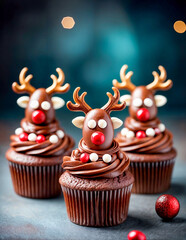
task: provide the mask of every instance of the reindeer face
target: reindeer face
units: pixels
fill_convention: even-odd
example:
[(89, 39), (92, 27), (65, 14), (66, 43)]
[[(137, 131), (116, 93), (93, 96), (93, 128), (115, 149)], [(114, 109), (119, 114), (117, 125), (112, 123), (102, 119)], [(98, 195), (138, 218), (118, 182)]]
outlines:
[(83, 130), (83, 138), (85, 142), (90, 149), (101, 150), (109, 148), (112, 144), (113, 139), (114, 135), (114, 130), (113, 125), (111, 119), (109, 115), (105, 110), (101, 109), (94, 109), (87, 113), (87, 114), (84, 121)]
[(84, 99), (86, 92), (82, 93), (79, 97), (78, 93), (80, 89), (79, 87), (75, 89), (73, 96), (75, 103), (74, 105), (70, 100), (67, 104), (68, 109), (72, 111), (81, 111), (85, 113), (85, 117), (77, 117), (71, 121), (77, 127), (83, 129), (83, 138), (88, 148), (95, 150), (101, 150), (108, 149), (112, 144), (114, 136), (114, 130), (120, 127), (123, 123), (121, 120), (115, 117), (110, 118), (110, 111), (117, 111), (125, 109), (125, 103), (118, 104), (119, 98), (120, 97), (119, 92), (116, 88), (113, 87), (114, 97), (111, 93), (107, 93), (109, 100), (107, 104), (100, 109), (93, 109), (86, 103)]
[(152, 91), (147, 89), (145, 86), (139, 86), (141, 87), (136, 87), (134, 91), (133, 91), (131, 95), (131, 99), (129, 109), (130, 115), (137, 120), (142, 121), (147, 121), (151, 120), (155, 118), (157, 114), (157, 109), (154, 97)]
[(161, 73), (160, 76), (157, 72), (153, 71), (154, 81), (150, 84), (146, 86), (141, 86), (137, 87), (132, 83), (130, 79), (133, 74), (132, 70), (126, 74), (126, 71), (128, 67), (127, 65), (123, 65), (123, 66), (120, 71), (120, 77), (122, 81), (120, 84), (115, 78), (113, 81), (113, 85), (119, 89), (126, 89), (130, 91), (131, 95), (128, 94), (126, 95), (121, 96), (120, 101), (123, 102), (124, 100), (129, 107), (129, 110), (131, 117), (139, 121), (145, 122), (151, 120), (155, 118), (157, 114), (157, 107), (160, 107), (167, 103), (167, 98), (161, 95), (155, 95), (154, 97), (154, 91), (159, 90), (167, 90), (172, 87), (172, 82), (170, 79), (165, 82), (166, 76), (167, 76), (164, 67), (160, 66), (158, 67)]
[(26, 107), (25, 115), (28, 121), (33, 123), (36, 124), (43, 125), (51, 123), (55, 119), (55, 115), (54, 111), (53, 104), (49, 95), (47, 94), (45, 89), (43, 88), (42, 88), (35, 90), (35, 91), (30, 97), (27, 108)]
[(30, 80), (31, 80), (33, 76), (29, 75), (25, 78), (26, 73), (28, 70), (27, 68), (23, 68), (19, 76), (20, 85), (15, 82), (12, 85), (13, 90), (17, 93), (23, 93), (27, 92), (30, 96), (31, 97), (25, 96), (20, 97), (17, 101), (18, 105), (23, 108), (26, 108), (25, 114), (28, 121), (35, 124), (41, 125), (45, 125), (50, 123), (54, 121), (55, 117), (55, 114), (54, 109), (58, 109), (64, 106), (64, 100), (59, 97), (51, 97), (52, 94), (56, 92), (60, 93), (64, 93), (68, 91), (70, 87), (69, 83), (64, 85), (65, 86), (61, 86), (65, 80), (65, 76), (63, 72), (60, 68), (55, 69), (57, 71), (59, 75), (58, 79), (55, 75), (51, 75), (52, 81), (53, 79), (53, 84), (49, 87), (46, 89), (42, 88), (36, 89), (31, 85), (30, 84)]

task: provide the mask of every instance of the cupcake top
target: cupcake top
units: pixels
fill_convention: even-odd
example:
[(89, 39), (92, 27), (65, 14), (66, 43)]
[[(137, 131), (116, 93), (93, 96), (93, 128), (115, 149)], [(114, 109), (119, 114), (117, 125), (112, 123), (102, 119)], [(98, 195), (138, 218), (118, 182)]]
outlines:
[(157, 72), (153, 71), (154, 81), (146, 86), (140, 86), (136, 87), (131, 81), (131, 77), (133, 74), (132, 70), (126, 74), (127, 65), (124, 65), (121, 69), (120, 74), (121, 82), (120, 84), (117, 80), (113, 80), (113, 85), (119, 89), (125, 89), (130, 91), (131, 95), (125, 95), (121, 96), (120, 100), (121, 102), (126, 101), (129, 108), (130, 117), (126, 118), (124, 125), (126, 125), (117, 136), (117, 140), (122, 150), (129, 152), (140, 153), (147, 153), (151, 154), (160, 153), (165, 153), (171, 151), (173, 144), (173, 137), (171, 133), (167, 130), (165, 126), (157, 117), (157, 107), (160, 107), (166, 104), (167, 100), (165, 96), (159, 95), (155, 95), (156, 90), (169, 90), (172, 86), (172, 80), (166, 80), (167, 75), (165, 70), (163, 66), (158, 66), (161, 73), (160, 76)]
[(121, 151), (118, 143), (114, 139), (114, 129), (119, 128), (123, 122), (119, 119), (115, 117), (110, 117), (111, 111), (117, 111), (125, 109), (125, 102), (118, 104), (119, 98), (120, 97), (119, 92), (115, 87), (113, 87), (114, 95), (107, 93), (109, 98), (108, 103), (99, 109), (93, 109), (86, 103), (84, 99), (86, 92), (84, 92), (80, 97), (78, 94), (80, 89), (79, 87), (75, 89), (73, 96), (75, 103), (69, 102), (67, 104), (68, 109), (72, 111), (81, 111), (85, 113), (85, 116), (77, 117), (71, 121), (77, 127), (82, 129), (83, 137), (80, 141), (78, 148), (73, 151), (71, 157), (64, 157), (62, 167), (67, 170), (73, 175), (84, 178), (113, 178), (118, 176), (122, 174), (128, 168), (129, 164), (129, 160), (127, 156)]
[(17, 102), (20, 107), (25, 108), (25, 118), (21, 122), (21, 126), (15, 130), (15, 134), (10, 137), (11, 141), (10, 145), (13, 150), (19, 153), (38, 156), (58, 156), (67, 152), (74, 146), (74, 142), (72, 138), (65, 134), (64, 130), (60, 126), (58, 122), (55, 117), (55, 109), (61, 108), (64, 104), (64, 100), (59, 97), (52, 97), (52, 94), (57, 93), (64, 93), (68, 91), (70, 86), (67, 82), (63, 87), (62, 85), (65, 79), (65, 76), (62, 70), (59, 68), (56, 69), (59, 75), (58, 78), (54, 75), (50, 75), (54, 83), (46, 89), (42, 88), (36, 89), (30, 84), (30, 80), (34, 77), (31, 75), (26, 76), (27, 68), (23, 68), (21, 72), (19, 77), (20, 85), (14, 82), (12, 86), (14, 92), (19, 93), (28, 93), (30, 96), (23, 96), (18, 99)]

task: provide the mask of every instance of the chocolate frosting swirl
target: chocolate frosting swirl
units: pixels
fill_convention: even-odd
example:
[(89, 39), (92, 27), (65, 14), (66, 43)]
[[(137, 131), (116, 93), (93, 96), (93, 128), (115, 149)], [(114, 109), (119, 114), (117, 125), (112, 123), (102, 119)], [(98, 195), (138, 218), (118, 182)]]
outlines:
[(34, 133), (37, 135), (41, 134), (45, 135), (46, 139), (43, 143), (38, 143), (34, 141), (20, 141), (18, 136), (17, 135), (13, 135), (10, 137), (11, 141), (10, 145), (14, 151), (30, 155), (49, 156), (58, 156), (62, 154), (69, 154), (71, 150), (74, 145), (74, 140), (69, 136), (65, 134), (63, 138), (58, 138), (58, 142), (56, 143), (52, 143), (49, 141), (49, 137), (53, 134), (55, 134), (57, 130), (62, 130), (64, 133), (64, 130), (60, 127), (58, 122), (56, 121), (52, 122), (52, 123), (45, 126), (38, 126), (33, 124), (29, 122), (25, 119), (24, 118), (21, 122), (21, 126), (24, 132), (28, 133)]
[[(79, 144), (78, 149), (75, 149), (72, 153), (71, 157), (64, 157), (62, 166), (64, 170), (69, 170), (70, 174), (74, 175), (78, 177), (87, 178), (113, 178), (118, 176), (122, 174), (127, 169), (129, 165), (129, 161), (128, 157), (124, 154), (124, 152), (120, 150), (119, 144), (114, 140), (112, 145), (109, 149), (105, 150), (100, 150), (98, 151), (89, 149), (83, 140), (82, 138)], [(86, 154), (96, 153), (99, 157), (97, 161), (95, 162), (90, 162), (84, 163), (80, 161), (80, 155), (83, 153), (88, 153)], [(102, 160), (102, 156), (105, 154), (110, 154), (112, 157), (112, 161), (108, 163), (106, 163)]]
[[(165, 130), (165, 131), (153, 137), (148, 137), (137, 139), (139, 138), (128, 139), (120, 133), (117, 135), (116, 139), (118, 142), (122, 150), (128, 152), (153, 154), (156, 153), (165, 153), (171, 151), (171, 150), (173, 146), (173, 137), (171, 133), (167, 130)], [(149, 128), (156, 128), (160, 122), (158, 118), (155, 118), (154, 120), (146, 122), (140, 122), (130, 117), (128, 117), (125, 122), (125, 126), (130, 130), (135, 132), (141, 130), (145, 131)]]

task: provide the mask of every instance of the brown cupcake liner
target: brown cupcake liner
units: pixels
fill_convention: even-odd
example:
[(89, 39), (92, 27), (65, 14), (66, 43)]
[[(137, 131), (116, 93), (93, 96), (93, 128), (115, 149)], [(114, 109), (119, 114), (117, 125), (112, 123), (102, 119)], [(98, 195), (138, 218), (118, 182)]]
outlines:
[(170, 187), (171, 179), (172, 174), (175, 161), (175, 159), (171, 159), (171, 160), (160, 161), (156, 162), (130, 162), (130, 167), (129, 169), (133, 175), (135, 180), (132, 191), (132, 193), (147, 194), (149, 194), (160, 193), (165, 191)]
[(58, 181), (59, 177), (62, 173), (62, 171), (61, 164), (50, 166), (27, 166), (19, 164), (13, 163), (9, 161), (9, 167), (13, 184), (14, 189), (17, 194), (25, 197), (34, 198), (51, 198), (60, 195), (61, 191), (60, 185)]
[(112, 226), (120, 224), (125, 221), (127, 217), (131, 192), (133, 183), (122, 189), (111, 190), (103, 191), (87, 191), (72, 189), (62, 186), (63, 193), (66, 205), (67, 213), (70, 220), (71, 221), (76, 224), (86, 226), (100, 227), (107, 226)]

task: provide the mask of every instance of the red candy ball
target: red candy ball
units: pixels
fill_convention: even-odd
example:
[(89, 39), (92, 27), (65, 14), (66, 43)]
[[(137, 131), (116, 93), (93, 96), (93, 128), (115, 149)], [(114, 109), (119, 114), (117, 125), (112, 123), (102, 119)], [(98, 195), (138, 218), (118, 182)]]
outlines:
[(148, 109), (144, 108), (140, 108), (137, 112), (136, 115), (137, 113), (137, 118), (141, 121), (148, 121), (150, 117), (150, 114)]
[(153, 129), (155, 130), (155, 134), (158, 135), (161, 133), (160, 129), (158, 128)]
[(19, 137), (20, 141), (28, 141), (28, 134), (24, 132), (20, 134)]
[(180, 208), (180, 206), (179, 202), (174, 196), (166, 194), (164, 194), (157, 199), (155, 207), (157, 213), (162, 219), (167, 220), (174, 218), (178, 213)]
[(89, 161), (89, 154), (85, 153), (82, 153), (80, 157), (81, 162), (85, 163)]
[(105, 135), (101, 132), (94, 132), (91, 136), (91, 140), (93, 144), (98, 145), (100, 145), (104, 143), (105, 141)]
[(136, 230), (134, 230), (130, 232), (129, 233), (127, 237), (128, 237), (128, 240), (146, 240), (146, 237), (144, 233), (140, 231)]
[(46, 117), (43, 111), (39, 110), (35, 110), (32, 114), (32, 121), (36, 124), (40, 124), (44, 122), (46, 118)]
[(38, 135), (36, 139), (37, 144), (38, 143), (41, 143), (45, 141), (46, 139), (44, 135)]
[(139, 131), (136, 133), (136, 137), (140, 139), (141, 138), (145, 138), (146, 136), (145, 132), (143, 131)]

